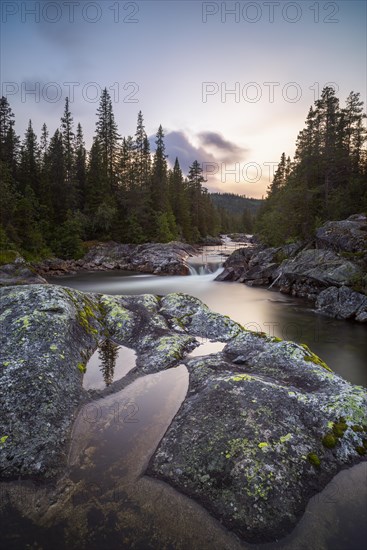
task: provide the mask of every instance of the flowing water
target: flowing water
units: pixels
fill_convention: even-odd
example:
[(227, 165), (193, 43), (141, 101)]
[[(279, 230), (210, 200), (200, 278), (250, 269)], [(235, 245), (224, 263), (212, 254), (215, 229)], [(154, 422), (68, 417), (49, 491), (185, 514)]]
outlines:
[[(70, 449), (68, 474), (59, 483), (56, 497), (47, 489), (29, 486), (24, 482), (15, 488), (9, 483), (9, 493), (15, 501), (20, 489), (23, 501), (32, 495), (36, 502), (24, 519), (15, 514), (8, 516), (9, 528), (24, 533), (5, 548), (21, 548), (24, 541), (36, 548), (52, 549), (75, 548), (116, 550), (121, 548), (154, 549), (201, 549), (328, 550), (358, 550), (366, 545), (366, 489), (367, 463), (360, 464), (339, 473), (324, 490), (309, 501), (306, 511), (293, 531), (286, 537), (268, 544), (256, 545), (243, 542), (227, 531), (204, 508), (166, 484), (143, 475), (149, 460), (184, 399), (188, 386), (188, 373), (186, 367), (182, 365), (173, 369), (140, 378), (124, 389), (84, 406), (75, 421)], [(353, 383), (367, 385), (365, 361), (367, 349), (364, 326), (317, 316), (306, 303), (262, 288), (250, 288), (242, 284), (214, 282), (225, 256), (237, 245), (227, 242), (225, 247), (206, 247), (204, 253), (190, 260), (190, 276), (162, 277), (111, 272), (84, 273), (55, 279), (53, 283), (86, 291), (113, 294), (126, 294), (186, 292), (199, 298), (214, 310), (227, 315), (240, 322), (247, 328), (283, 338), (306, 343), (338, 373)], [(84, 382), (85, 389), (100, 389), (127, 374), (135, 365), (135, 351), (109, 341), (102, 343), (88, 364)], [(225, 344), (201, 339), (200, 344), (190, 355), (194, 356), (219, 352)], [(52, 505), (45, 508), (44, 502), (52, 500)]]

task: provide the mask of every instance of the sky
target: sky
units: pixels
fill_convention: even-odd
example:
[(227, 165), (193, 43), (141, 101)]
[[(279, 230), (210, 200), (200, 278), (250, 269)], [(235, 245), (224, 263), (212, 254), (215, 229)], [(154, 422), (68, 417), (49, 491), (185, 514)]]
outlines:
[(138, 111), (142, 111), (147, 132), (154, 146), (154, 136), (160, 123), (164, 128), (168, 160), (172, 165), (177, 155), (185, 174), (194, 160), (201, 162), (209, 191), (232, 192), (258, 198), (264, 196), (282, 152), (293, 157), (298, 132), (302, 129), (309, 109), (326, 84), (334, 86), (343, 106), (350, 91), (359, 92), (366, 103), (367, 85), (366, 0), (314, 1), (257, 0), (245, 2), (157, 1), (80, 0), (10, 1), (2, 0), (1, 5), (1, 87), (15, 114), (17, 134), (23, 136), (30, 118), (38, 136), (45, 121), (51, 134), (59, 125), (67, 95), (75, 123), (81, 122), (88, 149), (93, 139), (100, 91), (106, 86), (112, 98), (115, 116), (121, 136), (134, 135)]

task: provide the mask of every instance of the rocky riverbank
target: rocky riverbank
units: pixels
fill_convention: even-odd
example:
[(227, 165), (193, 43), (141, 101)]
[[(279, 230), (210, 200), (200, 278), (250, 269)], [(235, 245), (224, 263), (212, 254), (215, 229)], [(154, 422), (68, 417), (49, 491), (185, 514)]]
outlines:
[(42, 276), (56, 276), (79, 271), (96, 271), (117, 269), (161, 275), (186, 275), (190, 273), (186, 263), (187, 258), (197, 253), (197, 249), (190, 245), (181, 242), (159, 243), (150, 243), (138, 245), (124, 244), (113, 242), (99, 244), (91, 248), (83, 258), (77, 261), (71, 260), (66, 261), (57, 259), (45, 261), (34, 266), (37, 273)]
[(279, 247), (266, 248), (264, 245), (258, 244), (252, 247), (236, 250), (227, 260), (224, 265), (225, 269), (217, 278), (218, 281), (237, 281), (252, 286), (268, 286), (279, 290), (284, 293), (304, 298), (314, 303), (318, 312), (340, 319), (353, 319), (360, 322), (367, 322), (367, 220), (365, 215), (354, 215), (346, 220), (328, 222), (316, 231), (314, 239), (307, 243), (295, 243)]
[[(310, 496), (321, 490), (338, 471), (363, 459), (367, 446), (367, 393), (362, 387), (352, 385), (333, 373), (327, 365), (304, 345), (299, 345), (247, 331), (229, 318), (210, 311), (200, 300), (183, 294), (128, 296), (110, 296), (91, 294), (49, 285), (6, 287), (1, 290), (1, 334), (0, 407), (0, 464), (2, 480), (32, 477), (40, 480), (62, 474), (65, 468), (71, 429), (79, 407), (105, 394), (82, 390), (82, 381), (88, 360), (100, 341), (106, 338), (135, 349), (137, 354), (136, 366), (125, 378), (110, 385), (107, 390), (109, 394), (120, 389), (142, 375), (185, 364), (189, 372), (189, 388), (184, 402), (150, 462), (148, 473), (164, 480), (199, 502), (230, 529), (246, 540), (257, 541), (272, 540), (290, 530), (304, 509)], [(222, 352), (190, 359), (187, 353), (198, 345), (197, 336), (227, 343)]]
[(47, 283), (45, 278), (63, 276), (67, 274), (74, 274), (80, 271), (95, 271), (122, 270), (160, 275), (188, 275), (190, 271), (187, 264), (187, 259), (197, 253), (198, 249), (188, 244), (179, 242), (161, 243), (149, 243), (140, 245), (124, 244), (113, 242), (107, 242), (93, 246), (84, 257), (78, 260), (66, 260), (55, 258), (45, 260), (39, 263), (28, 264), (19, 256), (14, 263), (0, 266), (0, 286)]

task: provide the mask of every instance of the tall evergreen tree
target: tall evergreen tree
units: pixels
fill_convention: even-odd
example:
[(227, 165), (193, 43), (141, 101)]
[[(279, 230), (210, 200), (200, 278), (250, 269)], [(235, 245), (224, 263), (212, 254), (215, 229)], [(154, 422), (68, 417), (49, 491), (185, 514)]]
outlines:
[(117, 171), (119, 147), (119, 141), (120, 137), (118, 131), (113, 111), (111, 97), (106, 88), (104, 88), (100, 100), (99, 106), (97, 111), (98, 119), (96, 123), (96, 139), (99, 141), (105, 178), (108, 184), (109, 190), (111, 190), (115, 188), (117, 184)]
[(86, 152), (82, 128), (80, 123), (78, 123), (77, 128), (74, 147), (75, 151), (75, 168), (76, 188), (77, 190), (76, 195), (77, 199), (76, 204), (79, 210), (83, 210), (86, 200)]

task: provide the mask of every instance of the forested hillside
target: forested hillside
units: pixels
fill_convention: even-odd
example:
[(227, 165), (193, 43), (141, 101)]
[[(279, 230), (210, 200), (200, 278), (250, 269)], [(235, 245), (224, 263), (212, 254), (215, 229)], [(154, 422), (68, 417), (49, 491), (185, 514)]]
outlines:
[(214, 204), (217, 208), (220, 216), (221, 229), (224, 233), (239, 232), (251, 233), (253, 231), (254, 221), (258, 210), (262, 202), (260, 199), (254, 199), (232, 193), (211, 193), (211, 198)]
[(298, 239), (307, 239), (324, 221), (343, 219), (354, 213), (365, 212), (367, 208), (367, 163), (365, 115), (359, 93), (351, 92), (346, 101), (345, 107), (341, 107), (332, 87), (324, 87), (320, 98), (309, 111), (304, 128), (298, 135), (294, 159), (292, 160), (283, 153), (272, 183), (269, 188), (267, 197), (259, 212), (256, 229), (267, 244), (276, 245)]
[(139, 111), (135, 135), (121, 138), (114, 115), (110, 96), (106, 88), (102, 94), (97, 112), (96, 131), (90, 151), (86, 150), (81, 125), (74, 123), (68, 99), (59, 126), (52, 136), (44, 123), (39, 140), (30, 122), (22, 140), (17, 136), (14, 129), (14, 115), (6, 98), (2, 96), (0, 106), (0, 130), (1, 212), (0, 245), (2, 251), (18, 250), (27, 257), (47, 256), (53, 254), (65, 258), (76, 258), (83, 253), (82, 241), (113, 239), (122, 242), (138, 243), (150, 241), (165, 242), (176, 239), (197, 242), (202, 237), (220, 232), (219, 216), (203, 183), (202, 169), (197, 160), (193, 162), (186, 178), (182, 172), (177, 158), (172, 169), (168, 167), (162, 126), (157, 130), (155, 151), (151, 152), (144, 125), (143, 116)]

